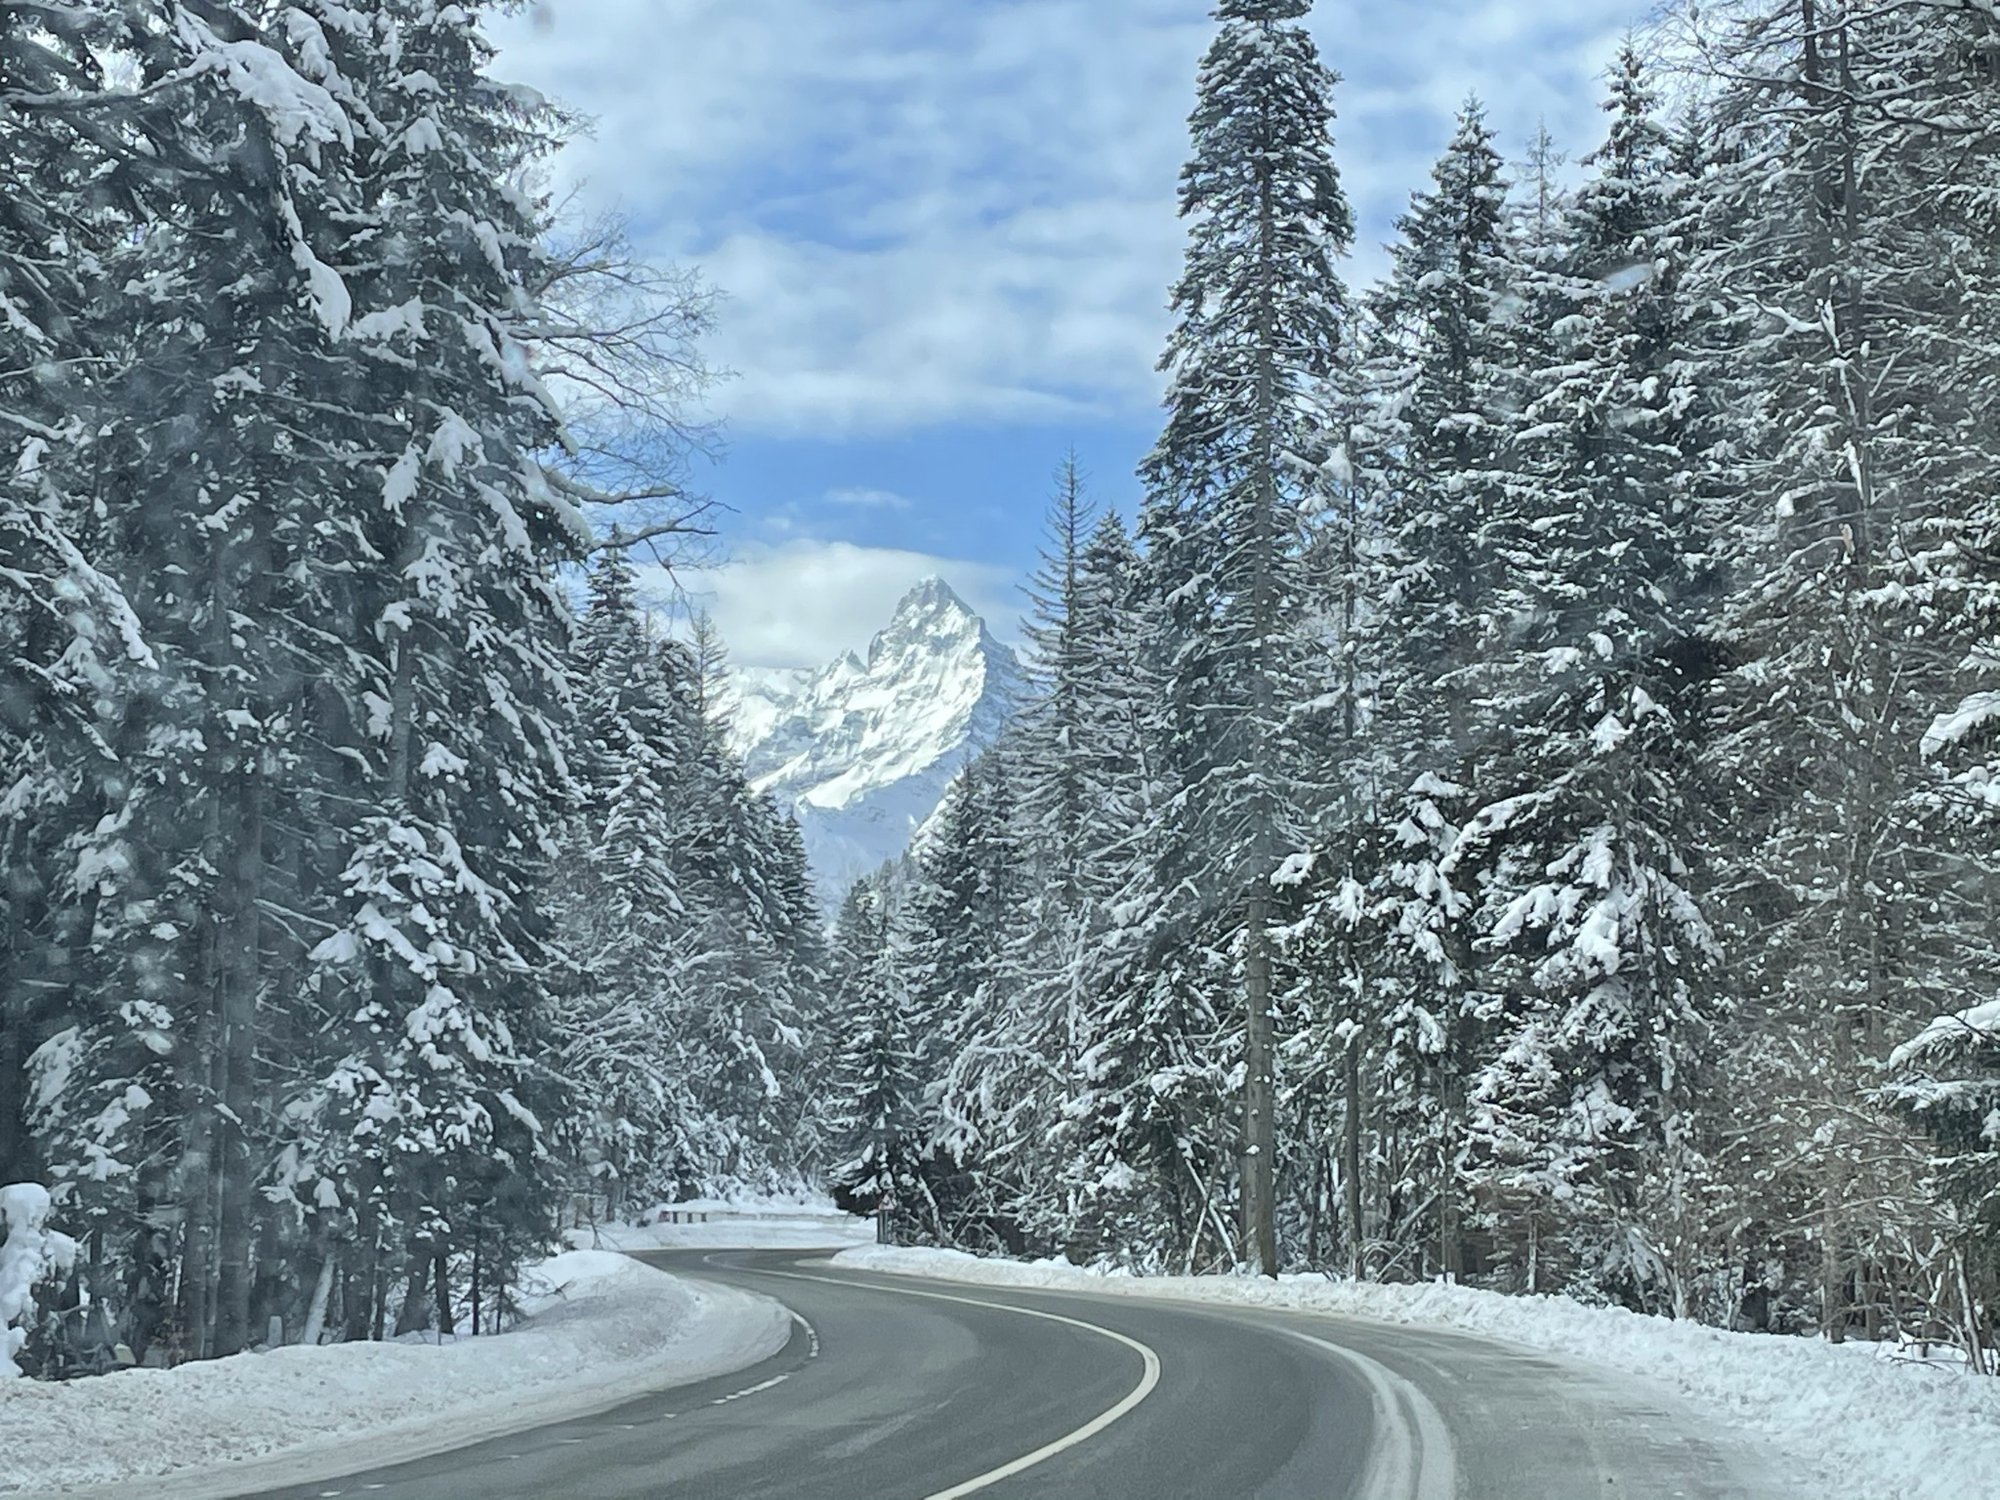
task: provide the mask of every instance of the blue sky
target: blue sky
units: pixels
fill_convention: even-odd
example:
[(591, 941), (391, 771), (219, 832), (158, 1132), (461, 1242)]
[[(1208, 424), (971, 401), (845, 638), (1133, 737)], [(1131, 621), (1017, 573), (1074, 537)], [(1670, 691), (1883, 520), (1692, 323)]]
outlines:
[[(520, 14), (492, 22), (503, 77), (532, 85), (596, 120), (594, 134), (565, 152), (558, 172), (591, 206), (618, 206), (648, 253), (698, 269), (724, 296), (708, 357), (733, 373), (711, 397), (726, 451), (698, 480), (723, 505), (728, 566), (699, 580), (740, 663), (759, 666), (814, 664), (866, 641), (910, 582), (935, 570), (1009, 634), (1056, 463), (1074, 445), (1099, 501), (1130, 513), (1138, 499), (1132, 472), (1158, 430), (1158, 357), (1182, 238), (1173, 200), (1198, 60), (1214, 29), (1205, 0), (535, 0)], [(1358, 288), (1378, 273), (1394, 219), (1428, 171), (1468, 90), (1480, 93), (1509, 153), (1518, 154), (1541, 118), (1573, 158), (1598, 143), (1604, 67), (1648, 0), (1320, 0), (1308, 24), (1339, 73), (1338, 162), (1362, 227), (1350, 279)]]

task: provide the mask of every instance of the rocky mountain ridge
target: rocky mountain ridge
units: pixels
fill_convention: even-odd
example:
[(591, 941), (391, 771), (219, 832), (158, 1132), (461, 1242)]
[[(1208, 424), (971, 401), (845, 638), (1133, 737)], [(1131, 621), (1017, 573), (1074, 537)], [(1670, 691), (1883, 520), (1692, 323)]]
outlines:
[(816, 671), (743, 671), (731, 683), (731, 713), (736, 741), (754, 785), (798, 816), (822, 901), (834, 906), (856, 878), (903, 852), (916, 830), (934, 812), (952, 778), (967, 761), (994, 742), (1026, 694), (1026, 679), (1018, 657), (942, 579), (932, 576), (910, 589), (865, 654), (846, 651)]

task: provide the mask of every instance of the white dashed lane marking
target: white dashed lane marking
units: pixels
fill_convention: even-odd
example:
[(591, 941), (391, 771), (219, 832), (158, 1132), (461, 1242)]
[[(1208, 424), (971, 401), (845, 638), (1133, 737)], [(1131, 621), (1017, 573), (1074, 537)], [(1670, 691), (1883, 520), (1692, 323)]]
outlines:
[[(789, 1379), (792, 1372), (787, 1371), (750, 1387), (710, 1400), (710, 1406), (720, 1406), (774, 1387)], [(820, 1342), (816, 1331), (806, 1319), (794, 1312), (792, 1316), (794, 1321), (806, 1333), (808, 1340), (807, 1360), (816, 1358), (820, 1351)]]
[[(712, 1400), (710, 1406), (721, 1406), (775, 1387), (789, 1378), (792, 1372), (785, 1372), (757, 1384)], [(821, 1345), (817, 1332), (807, 1320), (795, 1313), (792, 1318), (806, 1334), (808, 1341), (807, 1360), (818, 1357)], [(337, 1490), (322, 1491), (318, 1500), (334, 1500), (345, 1492)], [(639, 1423), (615, 1423), (610, 1425), (618, 1430), (631, 1431), (637, 1430)], [(562, 1445), (577, 1445), (587, 1442), (585, 1438), (570, 1437), (557, 1440)], [(659, 1413), (657, 1420), (673, 1420), (680, 1414), (672, 1412)], [(504, 1461), (518, 1460), (522, 1455), (518, 1453), (507, 1453), (499, 1456)], [(381, 1489), (382, 1485), (369, 1485), (368, 1489)]]
[(789, 1378), (789, 1373), (778, 1375), (760, 1383), (736, 1392), (711, 1400), (710, 1405), (722, 1405), (777, 1386)]

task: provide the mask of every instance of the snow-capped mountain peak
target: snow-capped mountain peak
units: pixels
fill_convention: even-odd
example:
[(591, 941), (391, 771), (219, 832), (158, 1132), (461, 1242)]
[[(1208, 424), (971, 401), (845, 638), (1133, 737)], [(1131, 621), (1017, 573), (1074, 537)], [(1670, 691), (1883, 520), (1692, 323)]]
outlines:
[(876, 637), (870, 655), (887, 639), (907, 636), (928, 630), (947, 635), (956, 635), (967, 629), (983, 629), (983, 623), (939, 575), (929, 575), (911, 588), (898, 603), (888, 627)]
[(849, 650), (811, 674), (740, 676), (736, 686), (736, 734), (754, 785), (795, 810), (823, 899), (836, 903), (855, 878), (903, 852), (916, 828), (935, 810), (950, 780), (967, 760), (992, 743), (1021, 699), (1023, 679), (1018, 659), (941, 578), (929, 576), (900, 599), (886, 627), (875, 635), (864, 658)]

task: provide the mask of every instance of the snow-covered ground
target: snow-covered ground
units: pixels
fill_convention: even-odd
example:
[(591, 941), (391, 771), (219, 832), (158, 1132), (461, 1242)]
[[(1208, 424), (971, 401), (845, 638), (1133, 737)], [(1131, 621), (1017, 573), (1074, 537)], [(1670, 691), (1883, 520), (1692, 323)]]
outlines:
[[(874, 1243), (874, 1221), (845, 1214), (821, 1197), (759, 1197), (727, 1200), (703, 1200), (657, 1206), (642, 1215), (643, 1225), (609, 1225), (571, 1230), (571, 1242), (579, 1247), (623, 1250), (701, 1248), (841, 1248)], [(705, 1221), (688, 1223), (657, 1222), (670, 1207), (684, 1217), (702, 1215)]]
[(1973, 1500), (2000, 1492), (2000, 1381), (1896, 1356), (1879, 1346), (1733, 1333), (1580, 1304), (1558, 1297), (1515, 1298), (1456, 1286), (1378, 1286), (1298, 1276), (1273, 1283), (1254, 1278), (1106, 1276), (1060, 1263), (989, 1261), (949, 1251), (868, 1246), (844, 1251), (836, 1262), (853, 1268), (964, 1281), (1256, 1306), (1400, 1323), (1443, 1325), (1564, 1355), (1665, 1385), (1697, 1411), (1734, 1429), (1804, 1481), (1804, 1490), (1825, 1500)]
[(137, 1369), (66, 1383), (0, 1380), (0, 1495), (100, 1494), (166, 1500), (304, 1483), (367, 1466), (412, 1459), (484, 1437), (598, 1411), (652, 1390), (742, 1369), (780, 1350), (790, 1335), (791, 1315), (771, 1300), (711, 1285), (687, 1283), (609, 1251), (583, 1249), (557, 1255), (524, 1280), (529, 1317), (506, 1334), (444, 1343), (394, 1342), (283, 1348), (165, 1370)]

